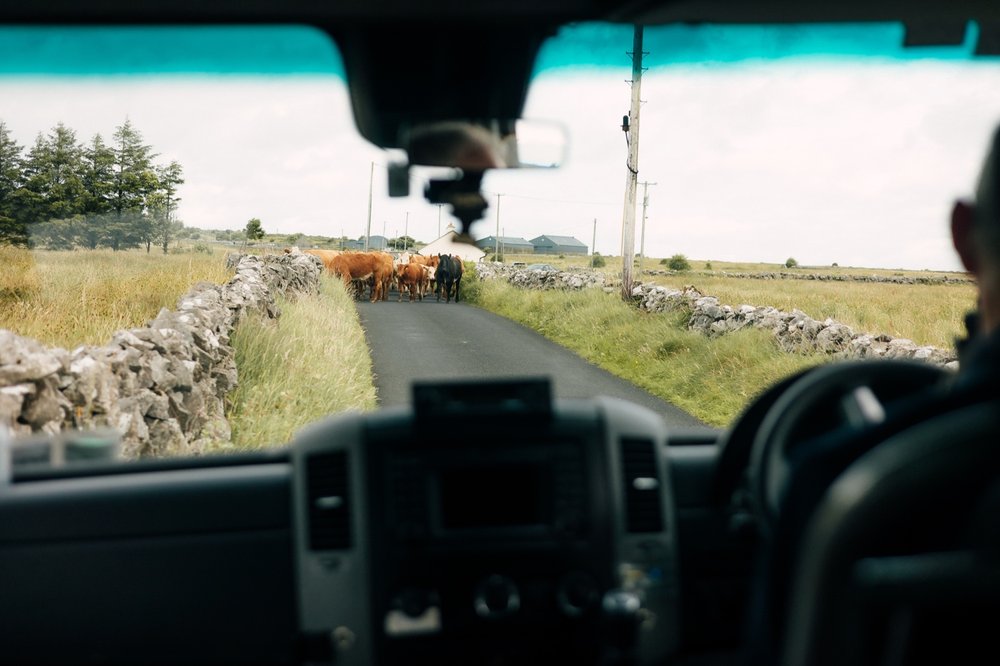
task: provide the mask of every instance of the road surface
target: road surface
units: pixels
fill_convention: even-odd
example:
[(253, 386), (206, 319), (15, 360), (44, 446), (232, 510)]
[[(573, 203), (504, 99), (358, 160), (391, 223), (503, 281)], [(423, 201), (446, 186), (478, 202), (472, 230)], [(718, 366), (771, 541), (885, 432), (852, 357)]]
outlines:
[(583, 398), (605, 395), (632, 401), (662, 414), (669, 426), (696, 427), (705, 425), (677, 407), (589, 363), (570, 351), (517, 323), (465, 303), (437, 303), (433, 297), (422, 302), (397, 302), (394, 292), (389, 301), (374, 303), (363, 301), (356, 304), (372, 355), (380, 406), (410, 405), (413, 380), (485, 378), (490, 377), (550, 377), (556, 397)]

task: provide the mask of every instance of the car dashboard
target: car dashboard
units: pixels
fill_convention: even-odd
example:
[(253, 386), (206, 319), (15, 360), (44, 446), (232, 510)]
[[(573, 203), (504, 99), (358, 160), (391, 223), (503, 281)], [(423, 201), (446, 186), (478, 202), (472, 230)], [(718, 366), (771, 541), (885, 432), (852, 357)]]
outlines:
[[(716, 450), (708, 431), (670, 448), (668, 428), (657, 414), (618, 399), (553, 400), (547, 380), (414, 385), (413, 407), (339, 415), (304, 428), (288, 448), (255, 454), (109, 464), (16, 467), (0, 491), (0, 625), (5, 636), (1, 660), (13, 663), (354, 663), (358, 664), (665, 663), (736, 641), (744, 572), (733, 577), (746, 551), (727, 543), (724, 511), (710, 507), (706, 495)], [(701, 625), (715, 626), (711, 640), (698, 633)], [(692, 569), (681, 583), (685, 557)]]

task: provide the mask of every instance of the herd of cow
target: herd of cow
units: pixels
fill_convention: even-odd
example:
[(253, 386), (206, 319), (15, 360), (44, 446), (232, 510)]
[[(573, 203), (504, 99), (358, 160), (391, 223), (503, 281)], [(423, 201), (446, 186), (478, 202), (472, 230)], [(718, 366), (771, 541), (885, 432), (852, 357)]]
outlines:
[[(426, 294), (435, 293), (439, 302), (443, 291), (446, 302), (450, 302), (453, 288), (455, 300), (459, 302), (459, 289), (464, 267), (460, 257), (446, 254), (423, 256), (418, 254), (404, 253), (397, 256), (382, 251), (360, 252), (307, 249), (302, 252), (316, 256), (321, 260), (329, 273), (342, 279), (346, 288), (353, 289), (357, 298), (363, 296), (365, 286), (369, 286), (371, 302), (388, 300), (390, 290), (394, 287), (399, 291), (399, 301), (402, 301), (404, 292), (408, 292), (410, 301), (422, 300)], [(285, 248), (285, 253), (298, 252), (299, 248)]]

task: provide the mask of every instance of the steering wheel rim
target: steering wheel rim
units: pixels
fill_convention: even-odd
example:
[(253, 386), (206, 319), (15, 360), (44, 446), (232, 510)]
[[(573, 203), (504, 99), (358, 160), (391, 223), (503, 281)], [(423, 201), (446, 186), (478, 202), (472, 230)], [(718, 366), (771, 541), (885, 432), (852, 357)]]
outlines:
[(719, 453), (714, 480), (713, 495), (716, 506), (727, 506), (732, 500), (733, 496), (750, 466), (754, 440), (764, 418), (773, 405), (790, 386), (808, 373), (818, 369), (816, 365), (798, 371), (771, 385), (753, 399), (735, 420), (733, 424), (724, 434), (719, 443)]
[(883, 421), (886, 416), (885, 406), (897, 400), (937, 385), (951, 373), (928, 363), (906, 359), (881, 359), (853, 361), (820, 366), (802, 375), (777, 397), (761, 421), (753, 442), (748, 473), (751, 499), (762, 528), (769, 533), (777, 518), (791, 471), (788, 455), (803, 441), (845, 425), (860, 431)]

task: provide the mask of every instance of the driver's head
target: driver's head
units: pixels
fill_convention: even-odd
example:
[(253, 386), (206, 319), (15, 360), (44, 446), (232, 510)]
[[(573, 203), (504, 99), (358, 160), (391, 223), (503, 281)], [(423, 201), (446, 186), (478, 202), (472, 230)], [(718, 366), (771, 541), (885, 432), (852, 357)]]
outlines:
[(998, 202), (1000, 195), (1000, 127), (993, 135), (977, 186), (975, 202), (957, 201), (952, 212), (951, 227), (954, 245), (965, 268), (976, 277), (979, 283), (981, 325), (986, 333), (1000, 328), (1000, 206)]

